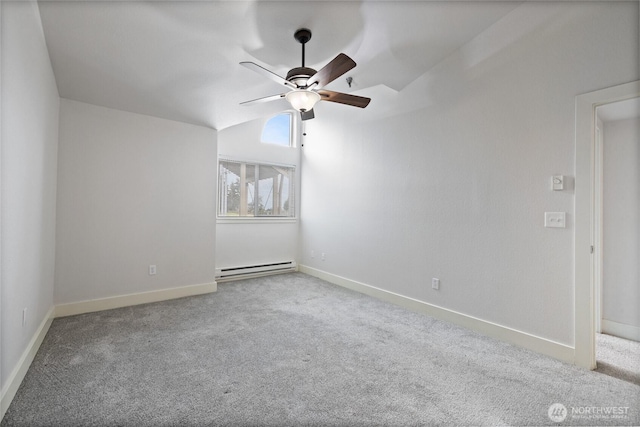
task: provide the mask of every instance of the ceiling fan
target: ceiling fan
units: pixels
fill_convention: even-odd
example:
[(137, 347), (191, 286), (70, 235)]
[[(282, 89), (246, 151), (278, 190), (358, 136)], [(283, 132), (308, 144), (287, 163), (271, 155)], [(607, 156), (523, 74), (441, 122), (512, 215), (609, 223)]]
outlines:
[(241, 105), (248, 105), (276, 100), (284, 98), (289, 101), (293, 108), (300, 111), (302, 120), (308, 120), (315, 117), (313, 107), (319, 101), (328, 101), (363, 108), (368, 105), (371, 99), (339, 92), (330, 91), (322, 88), (356, 66), (355, 62), (345, 54), (341, 53), (321, 69), (317, 71), (311, 68), (305, 67), (305, 45), (311, 38), (311, 31), (303, 28), (295, 32), (294, 37), (302, 46), (302, 66), (291, 69), (284, 78), (253, 62), (241, 62), (240, 64), (290, 89), (285, 93), (265, 97), (241, 103)]

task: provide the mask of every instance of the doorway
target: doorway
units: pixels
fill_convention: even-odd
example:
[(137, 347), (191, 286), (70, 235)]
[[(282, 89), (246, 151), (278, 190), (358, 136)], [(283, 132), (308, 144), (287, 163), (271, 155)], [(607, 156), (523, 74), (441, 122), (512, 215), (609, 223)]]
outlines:
[(633, 82), (593, 92), (576, 97), (576, 136), (575, 191), (575, 232), (574, 236), (575, 264), (575, 321), (574, 325), (575, 337), (575, 364), (591, 369), (596, 369), (596, 318), (601, 312), (596, 313), (601, 304), (602, 299), (596, 297), (596, 275), (602, 272), (601, 263), (599, 270), (596, 261), (596, 243), (601, 248), (602, 239), (597, 240), (601, 229), (595, 226), (603, 215), (599, 215), (596, 203), (597, 193), (596, 157), (597, 121), (596, 109), (601, 106), (640, 97), (640, 81)]
[(640, 297), (640, 219), (640, 97), (603, 105), (596, 107), (594, 161), (594, 289), (596, 345), (596, 362), (598, 371), (640, 385), (640, 313), (637, 308)]

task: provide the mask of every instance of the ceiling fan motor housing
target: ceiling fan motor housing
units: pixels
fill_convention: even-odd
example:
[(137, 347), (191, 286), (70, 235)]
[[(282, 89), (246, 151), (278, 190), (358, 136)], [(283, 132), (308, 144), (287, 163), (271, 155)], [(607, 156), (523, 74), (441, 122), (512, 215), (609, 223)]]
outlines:
[(316, 70), (306, 67), (298, 67), (292, 69), (287, 73), (286, 80), (287, 80), (295, 84), (299, 88), (307, 88), (307, 80), (316, 73)]

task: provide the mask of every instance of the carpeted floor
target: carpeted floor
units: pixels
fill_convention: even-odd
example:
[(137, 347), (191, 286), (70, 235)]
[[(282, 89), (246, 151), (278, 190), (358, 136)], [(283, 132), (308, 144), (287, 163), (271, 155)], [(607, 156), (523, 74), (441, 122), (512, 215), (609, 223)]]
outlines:
[(597, 371), (635, 384), (640, 386), (640, 342), (633, 341), (605, 334), (596, 334), (596, 351)]
[[(6, 426), (41, 426), (322, 425), (556, 425), (547, 414), (552, 403), (562, 403), (569, 413), (561, 425), (640, 425), (640, 385), (585, 370), (555, 360), (318, 280), (298, 273), (220, 284), (218, 293), (65, 318), (55, 320), (1, 425)], [(615, 418), (605, 414), (587, 418), (584, 410), (613, 407), (629, 409)]]

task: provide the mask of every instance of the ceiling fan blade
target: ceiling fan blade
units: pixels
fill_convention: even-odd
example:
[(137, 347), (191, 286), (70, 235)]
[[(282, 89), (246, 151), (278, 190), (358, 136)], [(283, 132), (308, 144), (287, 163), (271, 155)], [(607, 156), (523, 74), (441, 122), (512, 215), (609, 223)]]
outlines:
[(296, 85), (288, 81), (282, 77), (253, 62), (240, 62), (240, 66), (241, 65), (262, 75), (280, 84), (296, 89), (297, 87)]
[(303, 112), (301, 112), (301, 120), (304, 121), (312, 119), (315, 117), (314, 111), (312, 108), (311, 110)]
[(307, 86), (311, 86), (312, 84), (317, 83), (316, 88), (321, 88), (328, 84), (356, 66), (356, 63), (344, 53), (341, 53), (311, 77), (307, 80)]
[(318, 93), (321, 97), (321, 101), (327, 101), (334, 102), (357, 107), (364, 108), (368, 105), (371, 100), (370, 98), (362, 97), (339, 92), (330, 91), (326, 90), (319, 90)]
[(240, 105), (251, 105), (255, 104), (268, 102), (276, 100), (285, 98), (285, 94), (280, 94), (276, 95), (273, 95), (256, 99), (247, 101), (240, 103)]

